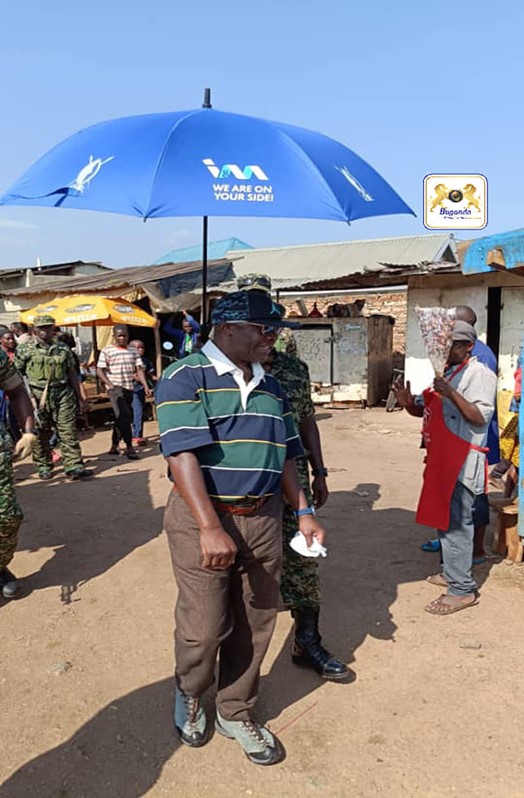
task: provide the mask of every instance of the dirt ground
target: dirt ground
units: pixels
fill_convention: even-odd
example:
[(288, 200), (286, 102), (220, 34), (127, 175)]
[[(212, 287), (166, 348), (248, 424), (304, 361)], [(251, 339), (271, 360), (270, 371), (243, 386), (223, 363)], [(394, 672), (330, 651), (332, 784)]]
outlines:
[[(315, 674), (295, 668), (290, 659), (291, 617), (282, 611), (264, 668), (258, 714), (279, 734), (287, 750), (287, 760), (268, 770), (250, 764), (235, 743), (216, 736), (201, 750), (180, 746), (171, 727), (172, 681), (172, 611), (175, 594), (166, 541), (161, 532), (163, 507), (169, 487), (156, 445), (147, 446), (139, 463), (108, 455), (109, 431), (100, 431), (83, 441), (83, 450), (98, 476), (88, 483), (65, 483), (60, 469), (51, 483), (35, 480), (30, 463), (17, 465), (18, 491), (26, 516), (13, 569), (22, 580), (23, 597), (1, 604), (0, 687), (0, 798), (136, 798), (140, 796), (194, 798), (290, 796), (437, 798), (468, 794), (484, 798), (522, 798), (523, 784), (521, 680), (524, 646), (522, 621), (524, 570), (494, 558), (476, 569), (482, 595), (480, 605), (446, 618), (429, 616), (422, 607), (438, 593), (424, 578), (438, 569), (437, 557), (420, 551), (428, 531), (415, 525), (413, 515), (420, 482), (419, 421), (395, 412), (350, 410), (318, 412), (326, 460), (330, 470), (331, 497), (321, 515), (329, 531), (329, 557), (322, 563), (323, 601), (322, 628), (327, 645), (354, 668), (356, 679), (348, 684), (323, 683)], [(155, 427), (147, 430), (154, 442)]]

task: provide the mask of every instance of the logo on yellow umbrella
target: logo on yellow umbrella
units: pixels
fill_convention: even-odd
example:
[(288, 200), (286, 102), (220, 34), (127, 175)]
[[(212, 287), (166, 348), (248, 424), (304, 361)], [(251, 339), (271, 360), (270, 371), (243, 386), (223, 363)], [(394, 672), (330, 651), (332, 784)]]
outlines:
[(94, 304), (79, 304), (74, 306), (66, 308), (65, 311), (67, 313), (83, 313), (88, 311), (94, 308)]

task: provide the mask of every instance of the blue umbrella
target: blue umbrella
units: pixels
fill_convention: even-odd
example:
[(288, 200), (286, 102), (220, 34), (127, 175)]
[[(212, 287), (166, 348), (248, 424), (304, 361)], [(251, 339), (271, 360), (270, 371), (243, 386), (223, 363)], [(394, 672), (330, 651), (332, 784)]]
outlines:
[(207, 88), (202, 109), (128, 117), (106, 121), (87, 128), (64, 140), (42, 157), (0, 197), (0, 204), (49, 206), (110, 212), (148, 218), (178, 216), (204, 216), (203, 305), (205, 309), (207, 274), (207, 218), (212, 215), (311, 218), (351, 222), (357, 218), (413, 212), (385, 180), (366, 162), (344, 145), (322, 134), (285, 124), (214, 110), (210, 103), (210, 92)]

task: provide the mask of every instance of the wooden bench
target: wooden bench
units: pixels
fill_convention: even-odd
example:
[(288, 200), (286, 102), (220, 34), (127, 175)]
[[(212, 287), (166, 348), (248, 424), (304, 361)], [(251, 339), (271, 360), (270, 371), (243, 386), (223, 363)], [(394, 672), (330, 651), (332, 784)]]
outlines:
[(507, 561), (515, 563), (520, 563), (523, 559), (523, 540), (519, 537), (518, 530), (518, 501), (511, 499), (499, 499), (489, 498), (490, 507), (496, 510), (497, 514), (496, 531), (496, 536), (494, 544), (494, 550), (502, 556), (506, 557)]

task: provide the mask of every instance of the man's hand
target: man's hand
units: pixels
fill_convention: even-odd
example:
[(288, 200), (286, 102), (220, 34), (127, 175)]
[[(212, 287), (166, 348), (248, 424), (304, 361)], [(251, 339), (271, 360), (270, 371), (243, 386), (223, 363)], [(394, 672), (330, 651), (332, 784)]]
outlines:
[(447, 380), (441, 377), (436, 377), (434, 381), (433, 386), (434, 390), (442, 396), (449, 398), (453, 395), (454, 390), (450, 384)]
[(315, 508), (321, 508), (326, 502), (329, 495), (327, 484), (326, 477), (322, 476), (317, 476), (313, 478), (312, 484), (313, 500)]
[(394, 391), (398, 405), (403, 408), (406, 409), (413, 407), (414, 403), (414, 397), (411, 391), (411, 386), (408, 380), (404, 386), (401, 376), (394, 381), (391, 389)]
[(79, 398), (78, 402), (79, 406), (79, 409), (81, 413), (87, 413), (89, 409), (90, 405), (89, 401), (87, 399)]
[(319, 544), (324, 545), (326, 534), (324, 527), (320, 523), (313, 515), (308, 514), (298, 517), (298, 525), (299, 531), (305, 536), (308, 548), (313, 544), (313, 538), (316, 538)]
[(23, 459), (29, 456), (32, 452), (37, 440), (36, 434), (29, 432), (25, 432), (15, 445), (14, 454), (17, 459)]
[(145, 395), (145, 397), (150, 398), (152, 395), (152, 390), (148, 387), (144, 389)]
[(237, 547), (232, 539), (224, 530), (221, 526), (200, 532), (200, 543), (203, 554), (203, 567), (213, 569), (224, 570), (231, 566), (235, 559), (237, 551)]

